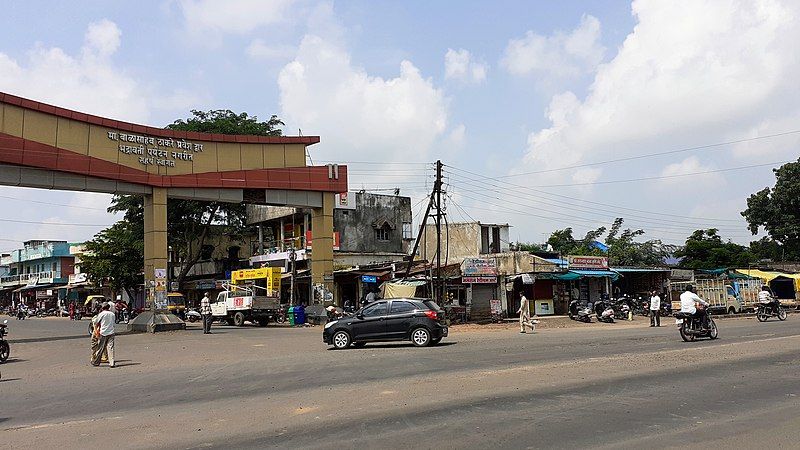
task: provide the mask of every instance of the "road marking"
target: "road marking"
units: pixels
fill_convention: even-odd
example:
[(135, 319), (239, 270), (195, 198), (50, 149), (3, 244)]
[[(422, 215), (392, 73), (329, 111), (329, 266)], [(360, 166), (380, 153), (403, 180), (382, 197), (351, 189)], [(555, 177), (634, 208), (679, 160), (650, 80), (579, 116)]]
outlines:
[(10, 431), (33, 430), (53, 427), (60, 426), (69, 426), (79, 424), (90, 423), (103, 420), (117, 420), (122, 419), (122, 416), (114, 416), (116, 417), (101, 418), (97, 418), (80, 420), (63, 422), (49, 423), (38, 424), (30, 425), (24, 425), (5, 429), (4, 431)]

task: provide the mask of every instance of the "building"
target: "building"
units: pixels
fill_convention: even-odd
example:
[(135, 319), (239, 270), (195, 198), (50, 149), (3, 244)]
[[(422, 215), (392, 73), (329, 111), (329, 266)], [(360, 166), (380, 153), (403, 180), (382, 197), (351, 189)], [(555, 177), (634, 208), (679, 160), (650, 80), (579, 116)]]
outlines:
[[(509, 233), (510, 225), (506, 224), (486, 224), (477, 222), (467, 222), (442, 224), (441, 239), (441, 265), (448, 265), (454, 263), (460, 263), (466, 258), (472, 258), (482, 255), (505, 253), (510, 251)], [(437, 236), (435, 224), (428, 223), (424, 230), (417, 256), (422, 259), (436, 262)]]
[(70, 244), (65, 241), (37, 240), (24, 242), (24, 248), (11, 251), (8, 274), (0, 278), (0, 287), (4, 290), (12, 290), (12, 301), (15, 303), (23, 300), (29, 307), (37, 307), (52, 308), (58, 306), (58, 300), (63, 299), (66, 294), (65, 287), (74, 271), (74, 258), (70, 253)]
[[(334, 240), (334, 267), (338, 270), (401, 261), (406, 258), (413, 240), (411, 201), (410, 197), (359, 192), (348, 192), (336, 195), (333, 218)], [(261, 227), (261, 240), (257, 243), (250, 261), (253, 266), (265, 265), (283, 267), (286, 273), (283, 277), (289, 277), (292, 267), (290, 262), (294, 257), (296, 274), (294, 279), (297, 284), (295, 295), (299, 302), (313, 303), (311, 282), (308, 274), (309, 260), (313, 260), (313, 231), (308, 210), (294, 208), (248, 205), (248, 223)], [(346, 287), (347, 296), (355, 296), (362, 288)], [(338, 302), (343, 295), (338, 286), (334, 295)], [(290, 283), (282, 283), (284, 289), (289, 289)]]

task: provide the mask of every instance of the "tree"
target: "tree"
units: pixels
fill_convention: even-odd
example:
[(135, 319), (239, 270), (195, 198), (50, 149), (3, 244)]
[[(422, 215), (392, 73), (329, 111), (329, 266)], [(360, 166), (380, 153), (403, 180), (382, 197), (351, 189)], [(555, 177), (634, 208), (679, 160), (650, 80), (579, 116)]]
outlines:
[(97, 283), (102, 282), (108, 283), (112, 290), (116, 292), (123, 290), (128, 294), (129, 298), (134, 298), (134, 293), (137, 286), (143, 284), (143, 269), (142, 265), (144, 249), (143, 236), (143, 222), (123, 219), (110, 227), (101, 231), (91, 240), (85, 243), (85, 252), (81, 258), (82, 269), (87, 275), (90, 281)]
[(679, 267), (690, 269), (711, 269), (735, 267), (746, 267), (758, 259), (746, 247), (729, 241), (724, 242), (718, 234), (718, 229), (697, 230), (687, 238), (684, 246), (675, 252), (675, 256), (681, 259)]
[[(548, 240), (553, 249), (564, 255), (599, 256), (609, 256), (609, 264), (617, 266), (659, 266), (664, 264), (664, 259), (669, 256), (675, 251), (676, 247), (662, 243), (660, 240), (649, 240), (641, 243), (635, 239), (645, 234), (643, 230), (622, 229), (624, 218), (616, 218), (610, 229), (603, 227), (588, 231), (581, 240), (575, 240), (573, 236), (573, 230), (569, 228), (554, 231)], [(598, 243), (604, 234), (606, 236), (604, 241), (607, 251), (603, 251)]]
[[(181, 284), (189, 271), (199, 260), (206, 242), (215, 235), (237, 236), (247, 231), (245, 205), (237, 203), (209, 202), (173, 199), (169, 199), (167, 208), (168, 212), (168, 243), (181, 265), (181, 269), (175, 281)], [(264, 136), (279, 136), (283, 133), (279, 127), (284, 124), (274, 114), (267, 122), (259, 122), (257, 118), (246, 113), (236, 114), (229, 110), (214, 110), (206, 112), (193, 110), (191, 118), (177, 120), (168, 126), (169, 129), (210, 133), (259, 135)], [(142, 243), (144, 210), (142, 197), (129, 195), (114, 196), (108, 212), (124, 212), (124, 219), (115, 225), (125, 222), (121, 227), (140, 230), (137, 243)], [(134, 261), (139, 265), (135, 273), (142, 273), (142, 258), (141, 253)], [(98, 240), (99, 234), (94, 240), (99, 246), (104, 240)], [(131, 248), (119, 250), (126, 250), (129, 255)]]
[(545, 251), (545, 245), (535, 243), (519, 242), (513, 243), (513, 241), (510, 245), (512, 251), (535, 252)]
[(774, 254), (780, 254), (781, 258), (800, 259), (800, 160), (785, 164), (779, 168), (773, 170), (777, 181), (772, 189), (768, 187), (750, 196), (747, 201), (747, 209), (741, 213), (748, 223), (748, 228), (754, 235), (758, 233), (760, 226), (766, 230), (772, 241), (780, 247), (779, 253), (773, 245), (772, 250)]
[(622, 230), (623, 218), (616, 218), (604, 241), (608, 247), (609, 264), (616, 266), (660, 266), (664, 264), (664, 260), (676, 250), (675, 246), (665, 244), (659, 240), (650, 240), (643, 242), (638, 242), (634, 239), (646, 233), (640, 229), (634, 230), (628, 229)]

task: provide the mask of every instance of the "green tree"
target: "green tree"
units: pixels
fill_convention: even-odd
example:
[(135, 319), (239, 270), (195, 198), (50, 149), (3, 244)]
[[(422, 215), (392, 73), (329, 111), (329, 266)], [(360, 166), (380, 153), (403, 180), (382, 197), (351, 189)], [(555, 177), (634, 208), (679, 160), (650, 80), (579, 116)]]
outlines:
[(689, 269), (711, 269), (735, 267), (746, 267), (757, 260), (747, 247), (728, 241), (723, 241), (717, 229), (697, 230), (687, 238), (684, 246), (675, 252), (675, 256), (682, 259), (678, 266)]
[(209, 133), (268, 136), (279, 136), (283, 133), (279, 127), (285, 125), (275, 114), (267, 122), (259, 122), (257, 116), (250, 116), (246, 113), (237, 114), (229, 110), (212, 110), (205, 112), (192, 109), (192, 117), (185, 119), (179, 119), (167, 126), (168, 129)]
[(595, 241), (597, 241), (600, 236), (605, 233), (606, 229), (604, 226), (597, 229), (588, 231), (582, 239), (576, 240), (573, 236), (573, 231), (571, 227), (554, 231), (551, 235), (547, 242), (554, 250), (564, 256), (570, 255), (593, 256), (601, 256), (605, 253), (590, 245)]
[(85, 252), (81, 258), (82, 269), (87, 275), (90, 281), (97, 283), (107, 283), (113, 291), (118, 292), (123, 290), (133, 299), (136, 287), (143, 283), (143, 260), (144, 246), (142, 237), (143, 233), (143, 223), (139, 221), (131, 221), (124, 219), (101, 231), (91, 240), (85, 243)]
[(747, 201), (747, 209), (741, 213), (748, 223), (748, 228), (755, 236), (761, 227), (765, 229), (772, 241), (780, 247), (779, 253), (773, 245), (770, 251), (775, 255), (780, 254), (781, 258), (800, 259), (800, 158), (798, 161), (785, 164), (779, 168), (774, 170), (776, 181), (773, 189), (768, 187), (750, 196)]
[(634, 240), (646, 233), (642, 230), (622, 229), (624, 220), (617, 217), (609, 230), (604, 243), (608, 246), (609, 264), (616, 266), (663, 266), (665, 258), (669, 256), (676, 250), (675, 246), (665, 244), (659, 240), (650, 240), (643, 242)]
[(540, 244), (535, 243), (519, 242), (511, 243), (510, 246), (512, 251), (535, 252), (544, 251), (544, 246)]

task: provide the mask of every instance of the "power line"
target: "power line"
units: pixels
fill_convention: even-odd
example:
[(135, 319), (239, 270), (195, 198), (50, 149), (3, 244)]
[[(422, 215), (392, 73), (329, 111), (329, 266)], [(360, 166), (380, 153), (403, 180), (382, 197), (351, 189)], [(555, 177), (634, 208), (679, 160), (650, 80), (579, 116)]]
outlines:
[(690, 147), (667, 151), (606, 160), (556, 168), (536, 171), (525, 172), (497, 177), (498, 178), (508, 178), (533, 174), (547, 173), (566, 170), (614, 163), (642, 159), (661, 156), (711, 148), (777, 137), (800, 133), (800, 130), (792, 130), (784, 132), (750, 138), (746, 138), (718, 143)]
[(0, 199), (1, 198), (20, 201), (30, 203), (42, 204), (56, 206), (79, 209), (86, 209), (103, 211), (107, 212), (107, 208), (98, 208), (86, 206), (74, 205), (64, 204), (42, 201), (27, 199), (16, 197), (0, 195)]
[[(651, 215), (675, 217), (690, 219), (694, 219), (714, 221), (731, 222), (740, 222), (737, 220), (732, 219), (710, 218), (701, 218), (690, 216), (681, 215), (662, 212), (655, 212), (627, 207), (611, 204), (583, 199), (576, 197), (569, 196), (536, 189), (531, 187), (513, 183), (506, 181), (502, 182), (519, 190), (531, 191), (546, 196), (561, 198), (574, 201), (608, 207), (611, 208), (638, 212)], [(481, 179), (471, 179), (468, 181), (482, 181), (483, 179), (494, 180), (494, 178), (485, 176), (481, 174), (453, 166), (447, 166), (454, 170), (479, 177)]]
[(88, 227), (107, 227), (111, 225), (105, 224), (92, 224), (70, 223), (57, 223), (47, 222), (33, 221), (29, 221), (10, 219), (6, 219), (0, 218), (0, 222), (6, 222), (28, 224), (44, 225), (63, 226)]

